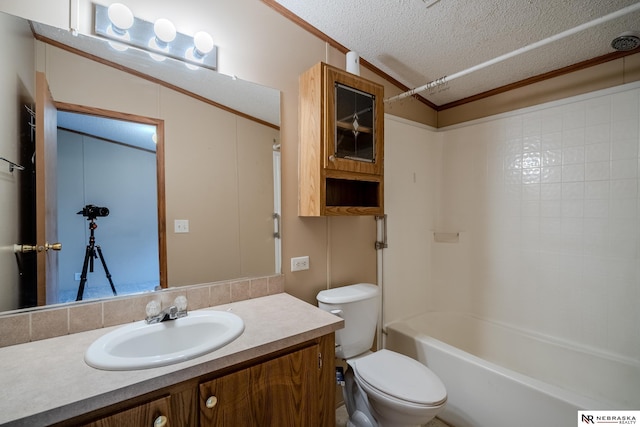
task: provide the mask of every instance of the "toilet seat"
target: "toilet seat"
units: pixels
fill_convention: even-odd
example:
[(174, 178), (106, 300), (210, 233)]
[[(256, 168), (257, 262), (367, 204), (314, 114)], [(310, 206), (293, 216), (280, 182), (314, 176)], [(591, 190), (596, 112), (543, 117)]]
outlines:
[(439, 378), (429, 368), (417, 361), (407, 356), (384, 349), (351, 361), (351, 365), (357, 378), (365, 383), (376, 392), (389, 398), (414, 405), (430, 407), (443, 405), (447, 398), (446, 388)]

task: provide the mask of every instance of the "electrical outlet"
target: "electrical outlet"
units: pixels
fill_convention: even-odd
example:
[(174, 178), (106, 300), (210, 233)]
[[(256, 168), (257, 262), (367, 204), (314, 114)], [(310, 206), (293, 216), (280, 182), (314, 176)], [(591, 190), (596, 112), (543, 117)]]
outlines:
[(189, 231), (189, 220), (174, 220), (174, 232), (177, 233), (188, 233)]
[(297, 257), (291, 258), (291, 270), (292, 272), (297, 271), (308, 270), (309, 268), (309, 256), (303, 256), (301, 257)]
[(74, 274), (74, 280), (76, 281), (80, 281), (81, 279), (81, 273), (77, 272), (75, 273)]

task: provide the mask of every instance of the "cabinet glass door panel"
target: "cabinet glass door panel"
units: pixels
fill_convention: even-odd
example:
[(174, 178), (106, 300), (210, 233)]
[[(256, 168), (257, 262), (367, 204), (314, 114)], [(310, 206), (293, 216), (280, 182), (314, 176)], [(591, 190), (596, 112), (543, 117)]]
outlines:
[(335, 148), (334, 157), (371, 163), (375, 162), (375, 95), (364, 92), (340, 83), (335, 82)]

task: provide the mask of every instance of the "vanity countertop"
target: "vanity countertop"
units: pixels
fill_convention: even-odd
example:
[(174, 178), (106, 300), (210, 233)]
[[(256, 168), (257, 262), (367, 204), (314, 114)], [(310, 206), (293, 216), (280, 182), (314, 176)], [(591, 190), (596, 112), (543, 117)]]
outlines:
[(221, 349), (191, 360), (158, 368), (128, 371), (108, 371), (95, 369), (84, 363), (84, 352), (94, 340), (119, 326), (111, 327), (7, 347), (0, 349), (0, 425), (42, 426), (67, 419), (137, 396), (289, 347), (334, 332), (343, 327), (343, 320), (285, 293), (273, 295), (212, 307), (205, 310), (228, 310), (240, 316), (245, 322), (245, 330), (241, 336)]

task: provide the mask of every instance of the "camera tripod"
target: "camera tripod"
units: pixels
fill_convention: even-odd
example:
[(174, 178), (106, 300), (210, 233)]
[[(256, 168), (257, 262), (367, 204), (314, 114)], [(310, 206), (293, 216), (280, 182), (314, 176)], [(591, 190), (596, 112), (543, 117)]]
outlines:
[(89, 226), (90, 232), (89, 244), (87, 244), (83, 265), (76, 301), (82, 300), (84, 291), (85, 284), (87, 280), (87, 272), (93, 272), (94, 266), (94, 259), (99, 257), (112, 290), (114, 297), (117, 293), (107, 266), (103, 256), (101, 248), (99, 245), (95, 245), (95, 240), (94, 231), (97, 227), (94, 217), (87, 218), (90, 222)]

